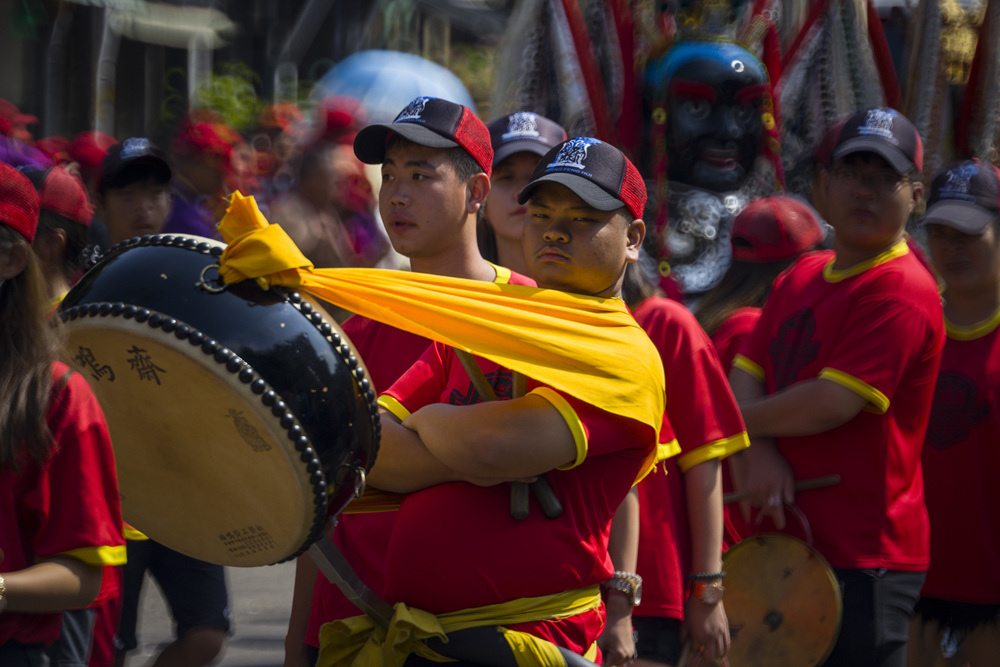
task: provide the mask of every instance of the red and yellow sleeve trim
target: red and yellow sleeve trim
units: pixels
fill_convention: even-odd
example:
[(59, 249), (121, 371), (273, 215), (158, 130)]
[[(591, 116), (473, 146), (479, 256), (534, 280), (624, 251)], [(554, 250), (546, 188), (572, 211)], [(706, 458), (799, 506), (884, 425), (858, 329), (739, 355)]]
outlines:
[(386, 394), (383, 394), (378, 397), (377, 402), (379, 406), (385, 409), (402, 421), (409, 417), (411, 413), (396, 399)]
[(126, 523), (123, 527), (123, 534), (125, 539), (133, 541), (141, 541), (150, 539), (145, 534)]
[(987, 319), (973, 325), (965, 326), (954, 324), (945, 318), (946, 333), (948, 338), (959, 341), (966, 341), (980, 338), (994, 331), (1000, 323), (1000, 308), (996, 312)]
[(118, 546), (97, 546), (85, 547), (74, 549), (58, 554), (61, 557), (70, 557), (81, 561), (87, 564), (96, 566), (117, 565), (123, 565), (126, 561), (126, 548), (123, 544)]
[(889, 407), (890, 401), (884, 394), (872, 386), (853, 376), (833, 368), (823, 368), (818, 377), (841, 385), (853, 391), (867, 400), (878, 414), (884, 414)]
[(656, 461), (658, 463), (672, 457), (680, 454), (682, 450), (677, 440), (674, 439), (666, 443), (658, 443)]
[(860, 274), (870, 269), (907, 254), (910, 252), (905, 236), (892, 247), (873, 258), (855, 265), (843, 270), (836, 270), (832, 267), (837, 258), (833, 257), (823, 270), (823, 279), (830, 283), (835, 283)]
[(734, 359), (733, 363), (733, 367), (739, 368), (751, 375), (760, 382), (765, 382), (765, 374), (762, 367), (741, 354), (737, 354)]
[(734, 453), (749, 447), (750, 443), (746, 432), (741, 432), (736, 435), (711, 442), (684, 454), (678, 460), (678, 467), (682, 472), (686, 472), (695, 466), (706, 461), (714, 459), (723, 459)]
[(562, 395), (550, 388), (542, 386), (533, 390), (529, 394), (536, 394), (550, 402), (558, 411), (565, 421), (572, 434), (576, 449), (576, 456), (575, 460), (565, 465), (557, 467), (561, 470), (569, 470), (579, 465), (585, 460), (588, 450), (587, 436), (581, 420), (573, 408)]

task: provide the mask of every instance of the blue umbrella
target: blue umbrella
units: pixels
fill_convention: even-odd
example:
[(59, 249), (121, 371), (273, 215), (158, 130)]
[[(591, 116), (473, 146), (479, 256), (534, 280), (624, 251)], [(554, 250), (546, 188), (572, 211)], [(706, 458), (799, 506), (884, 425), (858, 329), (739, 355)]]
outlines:
[(425, 96), (442, 98), (468, 107), (475, 112), (474, 104), (470, 94), (460, 79), (447, 68), (413, 54), (384, 50), (369, 50), (356, 53), (344, 59), (334, 66), (317, 81), (313, 97), (320, 98), (330, 95), (343, 95), (355, 98), (363, 104), (370, 122), (391, 122), (406, 105), (416, 97)]

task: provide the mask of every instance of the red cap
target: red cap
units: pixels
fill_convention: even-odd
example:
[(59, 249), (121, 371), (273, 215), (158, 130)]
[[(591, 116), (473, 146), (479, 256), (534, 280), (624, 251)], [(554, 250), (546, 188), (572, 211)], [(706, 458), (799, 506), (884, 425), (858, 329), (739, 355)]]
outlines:
[(58, 136), (51, 136), (34, 141), (34, 147), (43, 153), (52, 160), (55, 164), (61, 164), (72, 160), (68, 152), (70, 141), (64, 137)]
[(192, 122), (183, 124), (179, 127), (173, 141), (172, 147), (174, 155), (191, 157), (195, 156), (210, 155), (223, 158), (228, 165), (232, 147), (221, 124), (213, 123)]
[(732, 230), (732, 255), (734, 259), (758, 263), (790, 260), (816, 247), (825, 236), (812, 209), (797, 199), (780, 195), (774, 195), (753, 200), (735, 217)]
[(85, 226), (89, 226), (93, 213), (93, 209), (90, 203), (83, 183), (60, 165), (47, 170), (24, 171), (26, 176), (38, 192), (41, 209), (57, 214)]
[(68, 149), (69, 156), (80, 165), (83, 172), (90, 172), (99, 167), (107, 154), (109, 148), (118, 142), (109, 135), (96, 131), (88, 131), (77, 134), (70, 143)]
[(350, 96), (329, 96), (324, 98), (319, 107), (317, 122), (318, 127), (317, 138), (319, 140), (348, 145), (353, 145), (354, 138), (366, 120), (366, 113), (360, 101)]
[(9, 227), (20, 233), (29, 243), (33, 242), (37, 226), (39, 210), (39, 196), (29, 179), (12, 166), (0, 161), (0, 223)]
[(0, 99), (0, 118), (6, 120), (4, 134), (22, 142), (29, 143), (32, 141), (32, 134), (26, 129), (26, 125), (37, 123), (39, 119), (35, 116), (21, 113), (17, 106), (11, 102), (5, 99)]

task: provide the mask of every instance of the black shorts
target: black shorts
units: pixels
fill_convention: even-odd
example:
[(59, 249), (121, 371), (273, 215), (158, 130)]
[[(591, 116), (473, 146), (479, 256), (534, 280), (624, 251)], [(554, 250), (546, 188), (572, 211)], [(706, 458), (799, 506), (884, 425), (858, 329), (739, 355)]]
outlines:
[(4, 667), (45, 667), (49, 664), (45, 651), (45, 646), (41, 644), (27, 644), (11, 641), (0, 645), (0, 664)]
[(823, 664), (827, 667), (854, 667), (861, 665), (876, 667), (905, 667), (909, 626), (926, 573), (879, 570), (838, 570), (834, 572), (840, 585), (843, 601), (843, 613), (839, 637), (831, 655)]
[(159, 586), (171, 612), (177, 638), (194, 628), (205, 627), (217, 628), (226, 632), (230, 630), (230, 611), (223, 567), (188, 557), (151, 540), (129, 541), (127, 543), (127, 561), (123, 568), (123, 600), (121, 617), (115, 639), (115, 648), (119, 651), (128, 651), (137, 648), (136, 625), (144, 575), (147, 569)]
[(681, 621), (676, 619), (657, 617), (632, 616), (632, 623), (634, 630), (637, 635), (636, 644), (638, 658), (673, 665), (677, 664), (681, 656), (682, 645), (680, 639)]
[(1000, 605), (989, 605), (957, 602), (925, 597), (921, 597), (916, 606), (916, 615), (925, 622), (936, 622), (944, 628), (948, 628), (956, 632), (962, 633), (986, 624), (997, 624), (1000, 620)]

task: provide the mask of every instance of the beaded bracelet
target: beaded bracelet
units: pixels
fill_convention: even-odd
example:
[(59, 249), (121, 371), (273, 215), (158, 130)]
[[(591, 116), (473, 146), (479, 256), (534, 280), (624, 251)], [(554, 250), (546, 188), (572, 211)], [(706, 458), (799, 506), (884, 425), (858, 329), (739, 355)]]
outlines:
[(698, 573), (689, 575), (685, 578), (688, 580), (703, 580), (718, 579), (725, 578), (727, 572), (723, 571), (712, 573)]

